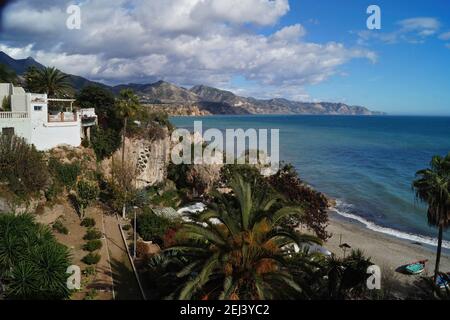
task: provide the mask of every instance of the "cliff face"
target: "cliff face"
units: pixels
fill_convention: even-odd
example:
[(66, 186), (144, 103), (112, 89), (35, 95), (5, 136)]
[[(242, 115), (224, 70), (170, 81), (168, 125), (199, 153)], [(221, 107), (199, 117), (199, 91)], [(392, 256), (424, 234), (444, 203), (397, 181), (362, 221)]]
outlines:
[[(125, 162), (128, 168), (135, 170), (128, 173), (136, 175), (136, 188), (143, 188), (155, 185), (164, 182), (167, 176), (167, 166), (170, 154), (170, 137), (166, 136), (165, 138), (153, 141), (143, 138), (126, 138), (125, 151)], [(113, 156), (102, 161), (101, 166), (103, 172), (108, 178), (111, 174), (111, 170), (113, 161), (120, 162), (122, 155), (122, 150), (121, 148), (115, 152)]]

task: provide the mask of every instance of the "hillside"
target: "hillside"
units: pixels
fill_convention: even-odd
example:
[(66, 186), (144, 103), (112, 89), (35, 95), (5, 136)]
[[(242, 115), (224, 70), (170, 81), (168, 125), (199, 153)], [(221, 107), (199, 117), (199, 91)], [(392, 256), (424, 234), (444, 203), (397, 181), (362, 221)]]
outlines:
[[(69, 78), (74, 88), (78, 91), (89, 85), (97, 85), (108, 89), (117, 95), (122, 89), (131, 88), (139, 96), (143, 104), (152, 105), (161, 105), (161, 109), (166, 111), (170, 114), (179, 112), (180, 107), (188, 110), (187, 115), (198, 109), (200, 113), (211, 114), (299, 114), (326, 115), (377, 115), (382, 113), (371, 111), (365, 107), (359, 106), (352, 106), (342, 103), (318, 102), (300, 102), (280, 98), (265, 100), (248, 97), (237, 96), (232, 92), (202, 85), (194, 86), (190, 90), (165, 81), (160, 81), (148, 84), (138, 84), (134, 83), (111, 86), (89, 80), (80, 76), (69, 74)], [(0, 51), (0, 64), (5, 64), (19, 75), (23, 75), (29, 67), (34, 66), (38, 68), (45, 67), (31, 57), (24, 59), (15, 59)]]

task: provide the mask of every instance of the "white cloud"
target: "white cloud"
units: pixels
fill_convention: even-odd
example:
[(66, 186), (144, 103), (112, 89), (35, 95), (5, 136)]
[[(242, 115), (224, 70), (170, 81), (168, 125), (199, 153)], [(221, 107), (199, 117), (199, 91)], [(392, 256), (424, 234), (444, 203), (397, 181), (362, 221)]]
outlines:
[(450, 31), (443, 33), (439, 36), (439, 40), (440, 39), (445, 41), (450, 40)]
[(413, 44), (419, 44), (424, 42), (426, 38), (435, 35), (439, 31), (441, 24), (438, 19), (431, 17), (416, 17), (399, 21), (395, 24), (399, 27), (394, 31), (390, 32), (376, 31), (364, 30), (357, 33), (359, 38), (358, 41), (359, 44), (367, 44), (371, 40), (377, 40), (387, 44), (393, 44), (401, 42), (405, 42)]
[(436, 18), (426, 17), (415, 17), (417, 18), (412, 18), (399, 21), (398, 23), (401, 27), (401, 31), (406, 33), (407, 32), (415, 32), (421, 36), (429, 36), (435, 34), (439, 30), (440, 26), (440, 22)]
[(4, 29), (0, 35), (1, 49), (19, 59), (31, 55), (44, 64), (56, 66), (66, 72), (82, 75), (91, 79), (111, 83), (152, 81), (162, 79), (185, 85), (203, 84), (227, 87), (237, 75), (257, 84), (262, 91), (265, 85), (272, 93), (282, 92), (305, 96), (301, 86), (322, 82), (339, 72), (339, 68), (352, 59), (361, 58), (374, 62), (377, 56), (369, 50), (346, 47), (339, 43), (313, 43), (302, 40), (307, 30), (299, 24), (284, 27), (270, 35), (260, 35), (247, 26), (274, 26), (289, 9), (288, 0), (88, 0), (82, 2), (82, 21), (81, 30), (68, 30), (65, 26), (65, 8), (60, 1), (52, 0), (41, 1), (23, 0), (8, 7), (4, 17)]

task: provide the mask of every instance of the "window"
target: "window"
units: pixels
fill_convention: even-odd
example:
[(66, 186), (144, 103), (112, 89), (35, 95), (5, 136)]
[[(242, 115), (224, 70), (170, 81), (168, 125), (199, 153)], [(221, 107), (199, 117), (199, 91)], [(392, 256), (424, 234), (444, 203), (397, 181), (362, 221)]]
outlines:
[(34, 106), (34, 111), (42, 111), (42, 106)]
[(7, 128), (2, 128), (2, 133), (3, 135), (7, 135), (11, 136), (14, 135), (15, 131), (14, 133), (14, 128), (9, 128), (9, 127)]

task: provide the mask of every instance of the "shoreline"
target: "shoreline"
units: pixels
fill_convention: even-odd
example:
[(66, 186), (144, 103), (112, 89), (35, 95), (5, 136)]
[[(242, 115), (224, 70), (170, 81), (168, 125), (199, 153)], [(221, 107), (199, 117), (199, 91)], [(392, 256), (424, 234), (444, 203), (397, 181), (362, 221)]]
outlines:
[[(380, 267), (383, 274), (390, 275), (401, 283), (410, 286), (415, 286), (415, 282), (420, 279), (420, 276), (409, 275), (399, 272), (399, 268), (406, 264), (422, 260), (428, 260), (424, 273), (421, 276), (429, 276), (433, 275), (436, 256), (435, 248), (430, 247), (379, 232), (371, 230), (355, 222), (349, 220), (330, 210), (329, 216), (330, 220), (327, 230), (333, 236), (325, 242), (324, 246), (338, 257), (344, 257), (344, 251), (339, 247), (340, 243), (347, 243), (352, 247), (345, 252), (347, 256), (352, 249), (361, 249), (367, 257), (370, 257), (372, 262)], [(450, 255), (443, 251), (441, 256), (440, 269), (441, 272), (450, 272)]]

